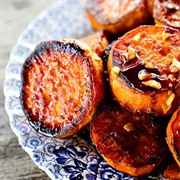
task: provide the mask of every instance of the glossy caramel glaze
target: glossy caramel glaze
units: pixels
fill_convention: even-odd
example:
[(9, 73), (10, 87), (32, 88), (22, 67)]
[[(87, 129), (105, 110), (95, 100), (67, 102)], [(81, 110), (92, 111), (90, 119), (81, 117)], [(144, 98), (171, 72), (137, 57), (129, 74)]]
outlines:
[(165, 141), (165, 134), (164, 129), (160, 127), (157, 123), (157, 121), (150, 117), (146, 116), (139, 116), (125, 110), (121, 108), (117, 102), (108, 102), (96, 113), (91, 123), (91, 136), (92, 140), (100, 154), (116, 169), (123, 172), (136, 176), (142, 175), (148, 173), (154, 169), (156, 165), (160, 161), (167, 155), (167, 145)]
[[(108, 61), (108, 70), (110, 74), (110, 83), (114, 94), (116, 99), (124, 106), (134, 111), (142, 110), (154, 115), (158, 116), (170, 114), (176, 109), (179, 103), (180, 93), (180, 78), (179, 74), (180, 70), (180, 50), (179, 52), (180, 44), (180, 33), (178, 30), (167, 27), (159, 26), (147, 26), (143, 25), (127, 33), (123, 36), (119, 38), (113, 46), (112, 46)], [(119, 73), (114, 73), (113, 68), (119, 68)], [(175, 65), (176, 70), (172, 70)], [(161, 102), (160, 96), (164, 100)], [(168, 102), (168, 98), (170, 98), (171, 102)], [(123, 97), (123, 93), (125, 96), (127, 97)]]
[(155, 23), (165, 25), (172, 26), (170, 27), (176, 28), (180, 30), (180, 1), (178, 0), (155, 0), (154, 3), (153, 15), (155, 22)]
[(99, 92), (98, 94), (99, 88), (103, 88), (104, 82), (102, 74), (103, 70), (102, 60), (94, 53), (90, 50), (89, 46), (79, 41), (71, 40), (64, 40), (60, 41), (48, 41), (40, 43), (36, 48), (32, 54), (28, 57), (23, 65), (22, 72), (22, 80), (21, 101), (23, 109), (31, 125), (39, 132), (48, 136), (59, 137), (63, 137), (73, 135), (86, 124), (90, 121), (93, 114), (104, 96), (104, 88), (100, 95)]

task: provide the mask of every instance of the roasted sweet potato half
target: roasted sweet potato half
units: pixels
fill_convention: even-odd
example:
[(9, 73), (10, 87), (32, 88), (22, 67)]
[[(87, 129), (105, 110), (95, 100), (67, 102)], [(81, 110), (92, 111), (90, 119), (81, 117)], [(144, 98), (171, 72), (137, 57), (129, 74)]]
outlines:
[(168, 146), (175, 160), (179, 166), (180, 168), (180, 108), (176, 110), (172, 116), (172, 117), (169, 123), (168, 124), (166, 131)]
[(169, 27), (161, 26), (148, 26), (144, 25), (130, 31), (118, 39), (111, 48), (108, 60), (109, 81), (114, 96), (121, 105), (133, 112), (141, 112), (153, 115), (154, 116), (162, 116), (172, 114), (177, 108), (179, 104), (180, 94), (180, 75), (179, 77), (180, 69), (180, 32), (177, 30)]
[(109, 33), (107, 34), (113, 35), (122, 34), (138, 26), (139, 25), (146, 23), (149, 19), (149, 12), (147, 9), (147, 4), (145, 0), (133, 0), (135, 1), (129, 0), (89, 0), (87, 1), (86, 10), (88, 19), (89, 19), (93, 29), (98, 30), (104, 30)]
[(171, 27), (176, 28), (180, 30), (180, 1), (178, 0), (156, 0), (154, 1), (153, 16), (154, 20), (156, 24), (171, 26)]
[(167, 168), (166, 169), (163, 174), (163, 176), (165, 179), (172, 180), (179, 180), (180, 178), (180, 169), (177, 163), (173, 162), (175, 163), (168, 164)]
[(155, 0), (145, 0), (145, 2), (147, 9), (146, 9), (149, 14), (149, 19), (150, 19), (154, 18), (152, 17), (153, 15), (154, 1)]
[(98, 151), (107, 162), (110, 165), (117, 170), (134, 176), (141, 176), (149, 174), (152, 170), (158, 166), (166, 156), (168, 148), (165, 139), (165, 131), (158, 125), (156, 121), (147, 116), (139, 116), (132, 113), (121, 108), (117, 102), (106, 102), (101, 108), (94, 116), (90, 126), (90, 130), (91, 138)]
[(61, 41), (48, 41), (40, 43), (25, 61), (22, 68), (22, 76), (21, 101), (22, 107), (32, 127), (34, 128), (40, 133), (48, 136), (64, 138), (75, 134), (87, 124), (91, 119), (97, 108), (104, 97), (105, 94), (104, 90), (103, 67), (102, 61), (96, 53), (90, 49), (90, 47), (84, 43), (73, 39), (65, 39)]
[(87, 44), (88, 44), (101, 58), (107, 46), (109, 45), (109, 41), (107, 35), (102, 31), (98, 31), (94, 33), (86, 36), (86, 37), (81, 38), (80, 40)]

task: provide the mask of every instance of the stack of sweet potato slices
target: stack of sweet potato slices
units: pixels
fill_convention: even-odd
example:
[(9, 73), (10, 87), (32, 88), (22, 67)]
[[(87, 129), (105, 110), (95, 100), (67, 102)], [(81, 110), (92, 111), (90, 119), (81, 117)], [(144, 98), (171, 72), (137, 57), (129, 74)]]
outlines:
[[(138, 0), (133, 1), (127, 0), (107, 0), (103, 1), (97, 0), (88, 0), (86, 8), (87, 16), (93, 28), (96, 32), (80, 39), (68, 39), (47, 41), (40, 43), (24, 62), (22, 69), (22, 78), (21, 95), (20, 97), (22, 108), (31, 126), (38, 132), (44, 135), (57, 138), (65, 138), (74, 136), (90, 122), (90, 133), (92, 141), (97, 150), (110, 165), (117, 170), (137, 177), (147, 175), (163, 162), (168, 153), (168, 146), (179, 167), (180, 161), (179, 139), (180, 129), (180, 117), (178, 108), (180, 104), (180, 52), (179, 9), (180, 5), (176, 0), (169, 2), (154, 0), (156, 1)], [(173, 178), (171, 171), (166, 170), (165, 176), (168, 178)], [(155, 26), (152, 20), (158, 24), (163, 24), (163, 26)], [(163, 7), (168, 8), (165, 15)]]
[[(163, 122), (163, 117), (171, 116), (179, 106), (180, 90), (180, 79), (179, 75), (180, 53), (176, 51), (180, 46), (180, 32), (177, 30), (166, 26), (156, 26), (144, 25), (136, 28), (119, 37), (113, 44), (109, 52), (107, 63), (108, 79), (111, 94), (109, 95), (117, 101), (119, 105), (119, 108), (112, 104), (108, 105), (109, 101), (105, 106), (108, 107), (103, 109), (93, 117), (93, 121), (91, 123), (91, 136), (93, 142), (100, 153), (112, 167), (118, 170), (129, 174), (133, 176), (140, 176), (149, 174), (155, 167), (159, 165), (166, 156), (168, 147), (165, 141), (165, 133), (161, 130), (159, 128), (157, 124), (149, 125), (153, 118), (156, 120), (161, 117)], [(167, 136), (172, 136), (168, 143), (170, 145), (174, 140), (179, 138), (174, 136), (176, 132), (179, 132), (179, 124), (180, 120), (178, 116), (176, 122), (176, 128), (171, 131), (167, 131)], [(158, 136), (155, 131), (154, 131), (149, 128), (153, 126), (157, 128)], [(140, 160), (146, 164), (136, 164), (136, 161), (140, 162)], [(175, 150), (177, 155), (176, 160), (179, 156), (179, 150)], [(139, 151), (144, 152), (144, 156), (139, 155)], [(139, 137), (140, 133), (144, 138)], [(140, 131), (143, 129), (144, 134)], [(153, 139), (154, 136), (159, 138)], [(132, 163), (128, 162), (133, 159)], [(149, 141), (149, 145), (145, 143)], [(156, 148), (152, 146), (156, 144)], [(164, 152), (160, 152), (163, 148)], [(154, 151), (154, 155), (150, 154)], [(148, 128), (146, 129), (146, 124)], [(151, 135), (147, 133), (152, 133)]]

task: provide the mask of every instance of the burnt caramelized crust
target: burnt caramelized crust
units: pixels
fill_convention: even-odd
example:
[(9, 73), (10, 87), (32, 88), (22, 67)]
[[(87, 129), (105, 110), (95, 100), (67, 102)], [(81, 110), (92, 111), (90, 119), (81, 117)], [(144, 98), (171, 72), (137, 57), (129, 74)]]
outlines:
[(156, 24), (167, 25), (180, 30), (180, 1), (178, 0), (155, 0), (154, 3), (153, 14), (154, 20)]
[(73, 135), (85, 126), (91, 119), (99, 104), (104, 97), (104, 80), (102, 75), (103, 69), (103, 65), (102, 61), (96, 53), (90, 49), (88, 45), (79, 41), (71, 39), (66, 39), (61, 41), (48, 41), (40, 43), (25, 61), (22, 68), (22, 77), (21, 100), (22, 107), (32, 127), (35, 128), (38, 132), (48, 136), (57, 137), (65, 137)]
[(135, 1), (129, 0), (88, 0), (87, 3), (86, 8), (87, 16), (89, 19), (94, 30), (104, 30), (108, 32), (110, 34), (116, 35), (117, 34), (119, 35), (126, 32), (131, 29), (136, 27), (141, 24), (143, 24), (147, 22), (150, 16), (147, 10), (147, 5), (145, 0), (133, 0)]
[(103, 57), (102, 56), (106, 48), (109, 44), (109, 41), (106, 34), (102, 31), (98, 31), (94, 33), (86, 36), (80, 39), (82, 41), (90, 46), (99, 56), (99, 57)]
[(180, 32), (177, 30), (169, 27), (161, 26), (146, 26), (144, 25), (130, 31), (116, 41), (112, 47), (108, 59), (108, 66), (110, 86), (115, 97), (122, 106), (134, 112), (141, 112), (157, 116), (161, 116), (171, 114), (176, 110), (179, 104), (180, 92), (180, 78), (179, 74), (180, 70)]
[(92, 140), (96, 147), (99, 152), (110, 165), (117, 170), (122, 172), (127, 173), (133, 176), (140, 176), (148, 174), (158, 165), (167, 154), (167, 145), (165, 141), (165, 134), (163, 129), (151, 118), (145, 115), (143, 116), (139, 116), (132, 113), (121, 108), (117, 102), (109, 102), (104, 104), (102, 108), (96, 113), (91, 122), (91, 126), (90, 131)]

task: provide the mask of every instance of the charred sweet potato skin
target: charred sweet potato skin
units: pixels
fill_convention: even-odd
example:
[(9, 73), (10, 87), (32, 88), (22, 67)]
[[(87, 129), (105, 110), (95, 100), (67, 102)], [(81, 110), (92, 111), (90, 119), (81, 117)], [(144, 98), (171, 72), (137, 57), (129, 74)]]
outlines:
[(86, 7), (87, 16), (89, 19), (94, 30), (104, 30), (110, 34), (113, 35), (122, 34), (138, 26), (139, 25), (143, 24), (148, 21), (149, 17), (145, 0), (137, 0), (133, 1), (129, 0), (103, 0), (105, 1), (97, 0), (89, 0), (87, 3), (87, 9)]
[(179, 167), (180, 167), (180, 108), (178, 108), (173, 114), (169, 123), (168, 124), (166, 132), (167, 136), (168, 146), (173, 156)]
[(47, 41), (40, 43), (26, 60), (23, 65), (22, 70), (22, 81), (21, 94), (20, 98), (22, 107), (32, 127), (36, 129), (36, 131), (47, 136), (63, 138), (74, 135), (90, 121), (99, 104), (104, 97), (104, 81), (102, 73), (103, 71), (103, 66), (102, 61), (97, 54), (92, 51), (87, 45), (79, 41), (71, 39), (65, 39), (61, 41)]
[(140, 176), (149, 174), (162, 160), (167, 154), (167, 145), (165, 141), (165, 133), (163, 129), (151, 119), (146, 116), (139, 116), (125, 110), (121, 108), (117, 102), (110, 102), (112, 103), (107, 103), (96, 113), (91, 122), (91, 136), (92, 140), (96, 147), (99, 152), (109, 164), (117, 170), (122, 172), (127, 173), (133, 176)]
[(180, 4), (179, 0), (155, 0), (154, 3), (153, 14), (154, 20), (156, 24), (165, 25), (175, 28), (179, 29), (180, 31)]
[[(108, 59), (108, 67), (110, 84), (113, 94), (119, 103), (124, 107), (134, 112), (140, 112), (138, 111), (156, 116), (162, 116), (172, 114), (177, 108), (179, 104), (180, 92), (180, 78), (179, 74), (180, 54), (179, 48), (180, 46), (180, 32), (177, 30), (169, 27), (161, 26), (149, 26), (143, 25), (127, 33), (116, 41), (112, 47)], [(176, 71), (172, 68), (176, 66)]]

